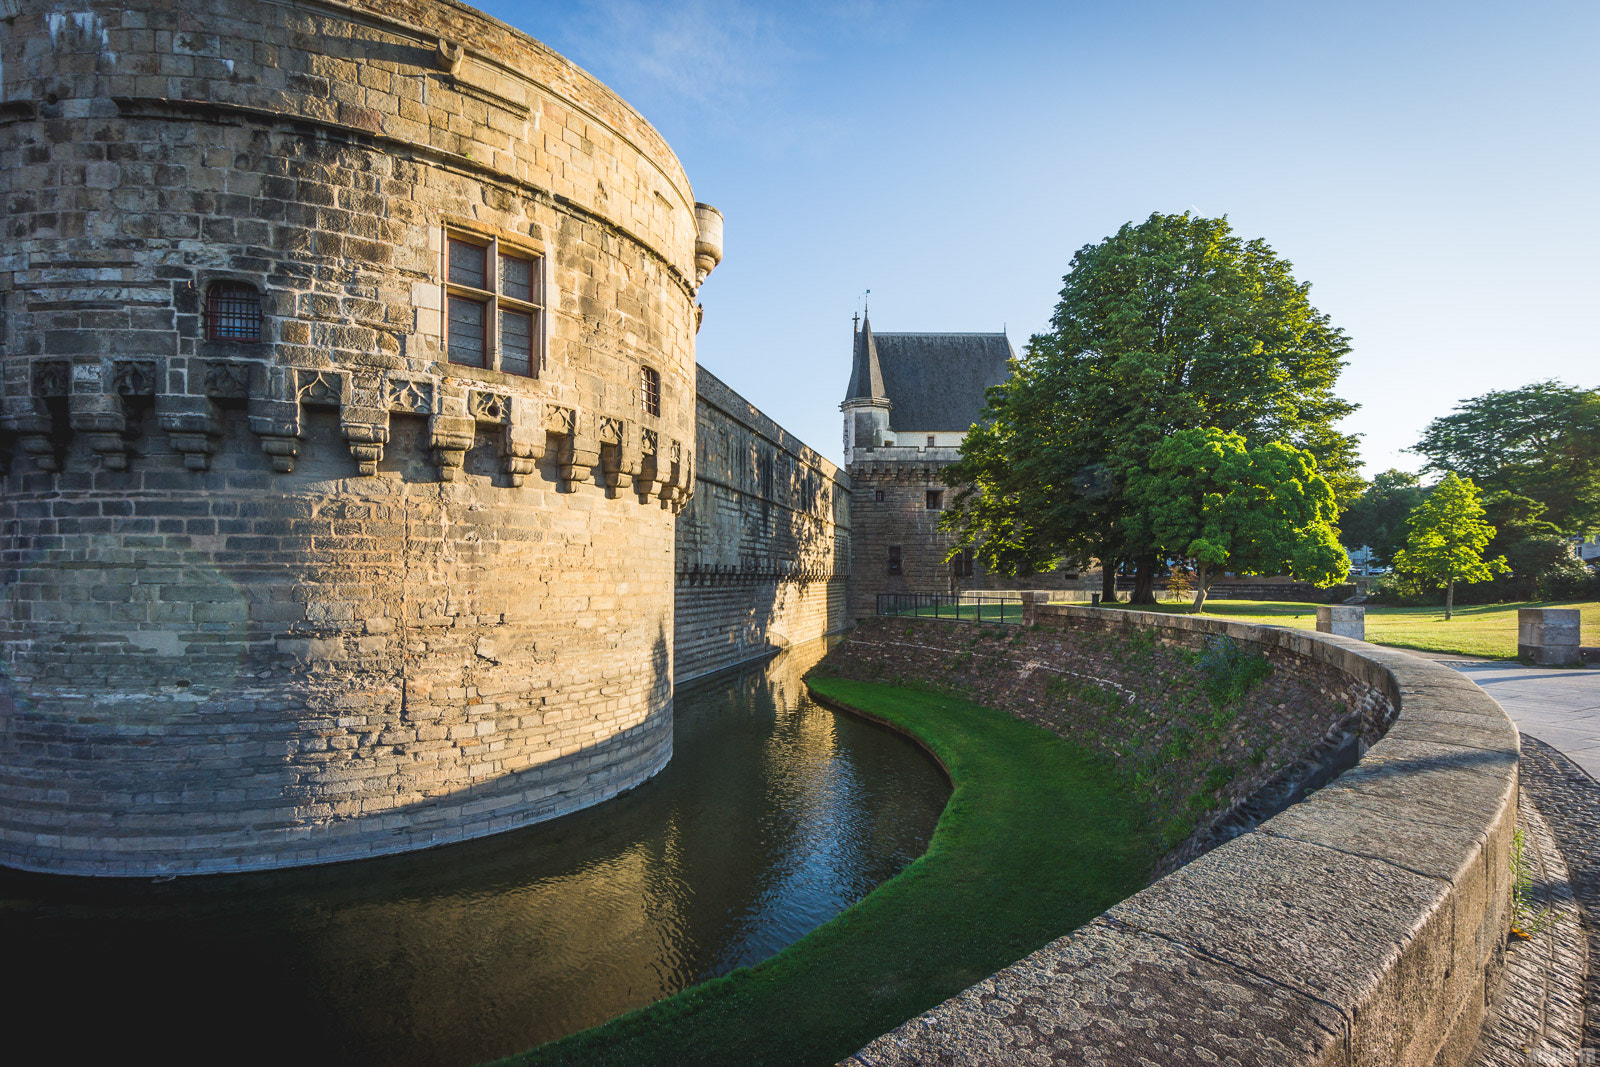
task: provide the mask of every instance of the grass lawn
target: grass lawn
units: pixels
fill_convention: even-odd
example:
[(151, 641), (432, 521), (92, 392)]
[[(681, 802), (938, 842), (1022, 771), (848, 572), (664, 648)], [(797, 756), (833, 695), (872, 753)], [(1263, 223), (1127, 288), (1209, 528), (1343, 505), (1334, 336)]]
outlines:
[[(1517, 609), (1527, 607), (1573, 607), (1581, 609), (1583, 643), (1600, 645), (1600, 601), (1528, 602), (1503, 604), (1458, 606), (1451, 620), (1445, 621), (1442, 606), (1418, 607), (1394, 607), (1366, 604), (1366, 636), (1375, 643), (1434, 652), (1493, 658), (1515, 659), (1517, 640)], [(1315, 605), (1277, 601), (1210, 600), (1203, 614), (1243, 621), (1315, 629)], [(1187, 614), (1188, 603), (1163, 603), (1139, 609)]]
[(1107, 764), (1055, 734), (1001, 712), (941, 694), (818, 676), (809, 680), (816, 696), (893, 724), (920, 739), (948, 769), (954, 790), (925, 855), (840, 915), (764, 963), (707, 982), (609, 1022), (503, 1062), (507, 1064), (833, 1064), (884, 1032), (1068, 931), (1144, 886), (1158, 853), (1153, 833)]

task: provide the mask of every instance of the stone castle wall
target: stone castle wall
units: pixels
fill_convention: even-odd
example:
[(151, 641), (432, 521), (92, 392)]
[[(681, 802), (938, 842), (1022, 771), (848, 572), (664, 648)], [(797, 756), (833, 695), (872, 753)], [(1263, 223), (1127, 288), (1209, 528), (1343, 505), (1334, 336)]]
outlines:
[(678, 681), (720, 670), (780, 648), (814, 639), (848, 625), (845, 602), (851, 537), (849, 480), (836, 466), (805, 446), (702, 367), (698, 372), (696, 488), (692, 500), (678, 517), (675, 637)]
[[(1076, 571), (1062, 571), (1019, 577), (987, 574), (975, 560), (972, 575), (955, 576), (946, 557), (955, 542), (954, 535), (938, 528), (943, 508), (929, 508), (929, 492), (941, 493), (947, 503), (955, 493), (942, 482), (942, 470), (961, 456), (959, 447), (857, 449), (848, 467), (854, 528), (848, 612), (853, 621), (875, 614), (877, 594), (944, 594), (968, 590), (1066, 589), (1084, 585)], [(899, 574), (890, 573), (891, 548), (899, 548)]]
[[(316, 862), (395, 851), (507, 829), (596, 802), (652, 775), (670, 757), (674, 515), (694, 489), (696, 209), (683, 169), (650, 126), (604, 86), (528, 37), (447, 0), (228, 2), (204, 6), (86, 1), (67, 13), (41, 0), (7, 0), (0, 23), (0, 190), (6, 240), (0, 251), (0, 440), (9, 460), (0, 501), (4, 578), (0, 609), (0, 863), (90, 873), (197, 872)], [(447, 364), (442, 339), (446, 229), (534, 258), (543, 288), (531, 376)], [(260, 341), (207, 340), (205, 293), (220, 280), (256, 288), (264, 311)], [(641, 365), (660, 374), (659, 415), (641, 403)]]

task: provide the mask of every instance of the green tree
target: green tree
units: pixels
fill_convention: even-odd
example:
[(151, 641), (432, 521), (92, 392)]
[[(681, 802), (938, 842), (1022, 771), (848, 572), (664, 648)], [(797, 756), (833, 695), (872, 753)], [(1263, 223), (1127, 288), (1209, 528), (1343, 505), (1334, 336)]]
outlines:
[(1344, 334), (1308, 301), (1308, 288), (1264, 242), (1237, 238), (1225, 220), (1184, 215), (1155, 215), (1075, 254), (1048, 332), (1031, 338), (1014, 377), (991, 390), (986, 425), (969, 433), (961, 459), (945, 475), (956, 490), (943, 522), (958, 533), (958, 548), (976, 544), (988, 564), (1015, 558), (1099, 558), (1109, 571), (1122, 559), (1137, 564), (1136, 602), (1151, 603), (1161, 547), (1150, 539), (1148, 523), (1130, 524), (1129, 478), (1148, 467), (1155, 448), (1180, 429), (1215, 427), (1261, 443), (1276, 441), (1310, 451), (1338, 497), (1358, 491), (1353, 437), (1339, 433), (1334, 424), (1354, 408), (1333, 393), (1349, 345)]
[(1353, 550), (1364, 545), (1371, 550), (1373, 561), (1381, 566), (1389, 566), (1395, 554), (1405, 543), (1407, 517), (1425, 496), (1417, 476), (1395, 468), (1378, 474), (1359, 496), (1344, 511), (1339, 520), (1342, 543)]
[(1409, 533), (1406, 547), (1396, 554), (1394, 564), (1400, 572), (1414, 577), (1423, 584), (1446, 591), (1445, 616), (1448, 621), (1452, 616), (1456, 582), (1488, 581), (1496, 574), (1509, 569), (1503, 556), (1484, 560), (1482, 553), (1496, 534), (1495, 528), (1486, 522), (1478, 488), (1472, 481), (1451, 473), (1432, 489), (1408, 519)]
[(1531, 497), (1546, 506), (1545, 519), (1567, 534), (1600, 532), (1600, 390), (1574, 388), (1550, 379), (1513, 390), (1495, 391), (1461, 402), (1452, 414), (1431, 421), (1414, 451), (1426, 457), (1428, 470), (1470, 478), (1487, 491), (1511, 492)]
[(1179, 430), (1154, 451), (1149, 469), (1130, 476), (1126, 494), (1135, 507), (1130, 522), (1134, 535), (1162, 547), (1164, 554), (1192, 560), (1196, 574), (1194, 610), (1201, 611), (1213, 580), (1224, 570), (1260, 574), (1287, 574), (1326, 587), (1346, 578), (1350, 564), (1330, 522), (1335, 514), (1334, 494), (1309, 451), (1272, 441), (1251, 450), (1243, 436), (1212, 428)]

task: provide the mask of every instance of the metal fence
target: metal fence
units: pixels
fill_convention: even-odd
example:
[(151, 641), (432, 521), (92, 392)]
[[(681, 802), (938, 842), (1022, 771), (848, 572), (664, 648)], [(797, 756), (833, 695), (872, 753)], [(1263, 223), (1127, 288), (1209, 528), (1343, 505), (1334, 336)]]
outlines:
[(1020, 595), (976, 592), (966, 592), (957, 594), (878, 594), (876, 600), (876, 613), (881, 616), (904, 616), (927, 617), (976, 622), (998, 622), (1019, 623), (1023, 621), (1023, 602)]

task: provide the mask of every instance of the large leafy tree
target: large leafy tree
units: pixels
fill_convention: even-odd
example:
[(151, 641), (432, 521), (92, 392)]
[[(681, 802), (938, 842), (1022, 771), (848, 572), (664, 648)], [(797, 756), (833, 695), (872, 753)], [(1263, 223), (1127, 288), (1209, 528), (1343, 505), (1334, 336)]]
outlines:
[(1496, 573), (1503, 573), (1509, 569), (1504, 557), (1484, 558), (1482, 554), (1496, 534), (1495, 528), (1484, 520), (1485, 513), (1478, 487), (1470, 480), (1451, 473), (1436, 485), (1408, 519), (1409, 533), (1406, 547), (1396, 554), (1394, 564), (1401, 573), (1411, 575), (1427, 585), (1446, 590), (1445, 616), (1448, 621), (1452, 616), (1455, 585), (1459, 582), (1489, 581)]
[(1382, 566), (1389, 566), (1396, 551), (1404, 545), (1407, 534), (1406, 518), (1426, 495), (1419, 485), (1419, 476), (1401, 470), (1391, 469), (1377, 474), (1372, 481), (1341, 515), (1339, 523), (1343, 543), (1352, 549), (1367, 546), (1372, 552), (1373, 561)]
[(1348, 560), (1331, 524), (1336, 511), (1333, 490), (1318, 472), (1315, 458), (1308, 451), (1272, 441), (1251, 450), (1242, 436), (1211, 428), (1180, 430), (1155, 449), (1148, 471), (1136, 472), (1128, 479), (1127, 496), (1134, 505), (1130, 525), (1135, 535), (1161, 546), (1165, 555), (1192, 560), (1196, 574), (1195, 611), (1202, 609), (1213, 579), (1224, 570), (1262, 574), (1289, 574), (1326, 588), (1348, 575)]
[(1485, 490), (1522, 494), (1545, 505), (1544, 519), (1568, 534), (1600, 532), (1600, 390), (1573, 388), (1552, 379), (1512, 390), (1495, 391), (1461, 402), (1452, 414), (1431, 421), (1414, 450), (1428, 459), (1428, 469), (1441, 473), (1454, 472), (1477, 483)]
[(1129, 477), (1148, 468), (1155, 449), (1178, 430), (1213, 427), (1262, 443), (1275, 441), (1310, 451), (1337, 495), (1357, 492), (1353, 439), (1334, 427), (1354, 407), (1335, 396), (1334, 387), (1349, 347), (1345, 336), (1308, 300), (1308, 288), (1262, 240), (1240, 240), (1224, 220), (1185, 215), (1155, 215), (1075, 254), (1048, 332), (1031, 338), (1015, 376), (991, 391), (987, 425), (970, 432), (960, 460), (946, 474), (957, 490), (944, 520), (964, 545), (976, 544), (989, 564), (1003, 564), (1012, 549), (1033, 560), (1094, 556), (1106, 565), (1131, 560), (1137, 564), (1136, 601), (1153, 601), (1152, 585), (1161, 552), (1146, 523), (1129, 524), (1136, 505), (1126, 494)]

